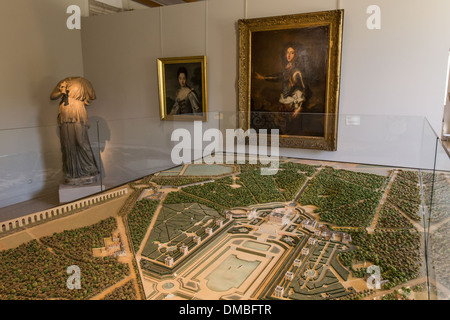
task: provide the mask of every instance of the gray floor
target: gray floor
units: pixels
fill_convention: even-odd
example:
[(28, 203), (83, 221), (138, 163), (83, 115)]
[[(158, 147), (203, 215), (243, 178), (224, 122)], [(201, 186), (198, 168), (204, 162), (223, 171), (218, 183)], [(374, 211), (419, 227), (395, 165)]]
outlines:
[(0, 222), (5, 221), (23, 216), (31, 213), (48, 209), (55, 207), (59, 205), (58, 192), (56, 189), (55, 192), (49, 193), (48, 195), (12, 205), (0, 208)]
[[(101, 162), (100, 161), (103, 174), (102, 183), (107, 190), (127, 183), (162, 170), (165, 170), (175, 166), (170, 162), (170, 153), (160, 151), (162, 150), (141, 147), (118, 146), (120, 147), (109, 147), (103, 154), (103, 158)], [(39, 195), (30, 200), (6, 206), (0, 208), (0, 222), (20, 217), (25, 215), (59, 206), (59, 179), (54, 178), (47, 186), (46, 189), (36, 193)], [(8, 190), (6, 184), (2, 190)]]

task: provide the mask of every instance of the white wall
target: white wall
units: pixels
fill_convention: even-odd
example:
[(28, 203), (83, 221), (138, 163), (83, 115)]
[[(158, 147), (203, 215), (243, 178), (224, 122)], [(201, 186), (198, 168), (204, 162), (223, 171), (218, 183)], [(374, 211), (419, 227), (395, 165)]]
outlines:
[[(150, 9), (105, 16), (91, 17), (83, 20), (82, 40), (85, 75), (92, 83), (97, 93), (97, 98), (88, 109), (88, 114), (91, 121), (100, 121), (100, 140), (102, 151), (102, 163), (105, 170), (105, 181), (107, 185), (126, 182), (172, 166), (171, 157), (172, 143), (170, 138), (173, 130), (179, 128), (186, 128), (193, 133), (193, 122), (160, 121), (157, 75), (157, 57), (193, 56), (204, 55), (206, 39), (205, 22), (205, 2), (179, 6), (170, 6), (159, 9)], [(209, 127), (218, 127), (218, 120), (211, 114), (209, 121), (203, 125), (205, 131)]]
[[(345, 11), (342, 71), (341, 108), (342, 113), (351, 113), (423, 116), (427, 118), (436, 132), (441, 133), (441, 127), (447, 70), (448, 51), (450, 47), (450, 1), (442, 0), (425, 1), (421, 0), (341, 0), (341, 6)], [(381, 8), (381, 30), (367, 30), (366, 25), (366, 8), (374, 3)]]
[(0, 207), (41, 195), (59, 184), (61, 165), (56, 123), (58, 103), (50, 101), (49, 96), (58, 81), (68, 76), (83, 75), (81, 44), (81, 32), (77, 30), (67, 30), (66, 21), (69, 16), (66, 12), (68, 5), (77, 4), (84, 10), (84, 0), (15, 0), (1, 3), (0, 8), (0, 38), (2, 43), (0, 53), (0, 104), (1, 108), (0, 127)]
[[(0, 7), (0, 38), (3, 44), (0, 59), (1, 78), (0, 83), (1, 119), (0, 206), (37, 195), (57, 185), (61, 168), (56, 122), (57, 102), (51, 102), (48, 97), (56, 82), (69, 75), (83, 75), (94, 84), (98, 97), (88, 109), (90, 119), (101, 124), (102, 159), (109, 175), (120, 175), (117, 180), (137, 175), (149, 169), (167, 166), (171, 149), (170, 134), (173, 129), (185, 126), (192, 131), (192, 123), (160, 121), (158, 95), (156, 58), (206, 54), (208, 60), (208, 99), (210, 112), (224, 112), (221, 129), (234, 128), (236, 124), (238, 61), (237, 52), (238, 40), (237, 19), (339, 9), (345, 9), (340, 106), (341, 121), (339, 129), (337, 153), (296, 149), (282, 150), (285, 155), (308, 158), (420, 167), (426, 158), (421, 151), (430, 144), (421, 139), (425, 126), (420, 117), (427, 116), (435, 132), (440, 132), (450, 39), (450, 1), (443, 0), (216, 0), (120, 13), (83, 19), (81, 32), (66, 30), (65, 23), (68, 16), (65, 11), (68, 5), (79, 4), (86, 13), (86, 0), (16, 0)], [(382, 21), (381, 30), (366, 29), (367, 6), (374, 4), (381, 6)], [(346, 114), (362, 114), (360, 129), (344, 125)], [(7, 130), (4, 129), (45, 126), (41, 129)], [(211, 116), (209, 126), (217, 126), (217, 119)], [(130, 149), (128, 154), (123, 152), (124, 145)], [(113, 146), (122, 146), (119, 154)]]
[(57, 106), (50, 103), (49, 96), (57, 82), (68, 75), (82, 75), (83, 71), (80, 30), (67, 30), (66, 21), (69, 16), (66, 12), (68, 6), (74, 4), (83, 5), (85, 1), (77, 0), (16, 0), (0, 7), (0, 37), (2, 44), (0, 67), (2, 74), (0, 81), (0, 98), (2, 102), (2, 116), (0, 120), (0, 128), (30, 127), (56, 124), (56, 116)]
[[(159, 114), (156, 59), (162, 57), (208, 55), (208, 83), (209, 111), (225, 113), (220, 129), (236, 127), (238, 61), (237, 52), (238, 40), (237, 19), (331, 10), (341, 8), (345, 10), (344, 24), (340, 108), (341, 116), (337, 152), (294, 149), (281, 151), (283, 155), (308, 158), (420, 167), (423, 162), (423, 147), (422, 134), (425, 125), (421, 117), (427, 117), (434, 130), (439, 132), (442, 118), (448, 50), (450, 46), (450, 19), (446, 19), (450, 4), (447, 0), (435, 0), (431, 3), (417, 0), (327, 0), (309, 1), (287, 0), (210, 0), (204, 2), (151, 9), (110, 16), (88, 18), (82, 33), (86, 76), (95, 82), (103, 96), (90, 111), (92, 115), (100, 115), (107, 119), (120, 119), (140, 117), (153, 117), (152, 125), (162, 139), (152, 139), (151, 143), (160, 148), (166, 147), (172, 125), (158, 120)], [(382, 30), (370, 30), (366, 27), (367, 7), (374, 4), (381, 6)], [(362, 115), (362, 125), (358, 127), (346, 127), (345, 115)]]

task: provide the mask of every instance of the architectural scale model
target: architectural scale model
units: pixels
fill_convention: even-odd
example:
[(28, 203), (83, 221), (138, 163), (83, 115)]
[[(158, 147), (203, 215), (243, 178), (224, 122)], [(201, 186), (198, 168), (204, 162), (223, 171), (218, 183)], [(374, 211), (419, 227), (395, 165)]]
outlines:
[[(260, 165), (244, 164), (222, 165), (188, 164), (149, 176), (109, 192), (107, 197), (101, 195), (87, 199), (56, 213), (38, 213), (25, 219), (0, 224), (0, 299), (230, 299), (320, 300), (325, 299), (427, 299), (427, 282), (423, 249), (424, 229), (422, 211), (428, 200), (424, 195), (431, 178), (425, 173), (412, 170), (339, 163), (282, 159), (277, 175), (260, 175)], [(448, 295), (450, 284), (447, 271), (435, 269), (437, 282), (431, 284), (435, 289)], [(448, 207), (436, 216), (434, 237), (447, 237), (438, 230), (448, 230)], [(78, 266), (81, 274), (80, 288), (69, 288), (69, 266)], [(448, 259), (448, 250), (434, 245), (435, 259)], [(449, 177), (443, 174), (437, 177), (446, 182)]]

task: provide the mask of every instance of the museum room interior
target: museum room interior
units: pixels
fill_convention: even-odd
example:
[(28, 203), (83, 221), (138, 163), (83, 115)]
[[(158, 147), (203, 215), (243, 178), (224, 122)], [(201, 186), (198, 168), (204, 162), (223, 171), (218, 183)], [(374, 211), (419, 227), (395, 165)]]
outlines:
[[(84, 207), (95, 211), (94, 201), (100, 201), (99, 217), (110, 218), (105, 211), (115, 209), (118, 217), (125, 215), (144, 198), (157, 203), (151, 212), (192, 212), (193, 218), (199, 212), (212, 220), (203, 226), (211, 240), (202, 247), (193, 235), (194, 250), (186, 242), (177, 249), (193, 252), (180, 262), (170, 254), (175, 246), (156, 237), (159, 218), (146, 222), (144, 234), (136, 240), (131, 218), (117, 219), (119, 236), (110, 238), (124, 253), (117, 260), (129, 265), (136, 287), (133, 299), (161, 299), (176, 296), (188, 299), (302, 299), (306, 296), (319, 299), (349, 298), (450, 299), (450, 279), (446, 271), (450, 256), (447, 249), (434, 247), (434, 242), (448, 243), (450, 202), (450, 25), (448, 0), (157, 0), (15, 0), (2, 3), (0, 14), (1, 64), (0, 174), (0, 250), (12, 250), (32, 239), (19, 233), (28, 228), (42, 228), (34, 234), (44, 245), (55, 246), (51, 233), (88, 226), (75, 220), (73, 228), (68, 221), (48, 232), (42, 229), (47, 222), (26, 220), (37, 212), (65, 213), (62, 219), (84, 214)], [(371, 192), (386, 192), (377, 203), (382, 207), (397, 179), (413, 180), (420, 206), (421, 222), (412, 221), (408, 225), (421, 235), (422, 276), (397, 282), (383, 273), (395, 285), (378, 294), (362, 289), (361, 270), (345, 264), (346, 250), (358, 247), (358, 237), (348, 230), (360, 228), (359, 224), (337, 224), (304, 207), (305, 203), (313, 205), (312, 186), (317, 174), (339, 175), (340, 170), (385, 176), (377, 188), (361, 184)], [(287, 55), (268, 33), (277, 32), (287, 37), (297, 22), (305, 29), (297, 34), (303, 46), (296, 53), (303, 62), (300, 75), (304, 96), (302, 134), (294, 134), (288, 123), (280, 141), (280, 168), (294, 174), (304, 174), (304, 185), (283, 201), (269, 201), (243, 202), (236, 205), (203, 199), (193, 209), (170, 193), (182, 184), (167, 184), (162, 176), (184, 175), (202, 179), (186, 178), (198, 198), (203, 192), (196, 183), (230, 178), (230, 188), (253, 189), (240, 183), (250, 169), (233, 162), (228, 168), (191, 166), (207, 156), (239, 153), (234, 140), (211, 151), (205, 133), (215, 129), (225, 137), (230, 129), (253, 127), (275, 129), (281, 121), (277, 111), (264, 108), (271, 95), (272, 75), (281, 70), (280, 55)], [(79, 186), (64, 185), (63, 128), (60, 115), (65, 95), (55, 94), (55, 102), (49, 98), (67, 77), (81, 77), (88, 80), (95, 91), (85, 106), (90, 125), (86, 128), (92, 154), (100, 172), (95, 183)], [(201, 63), (201, 69), (188, 69), (188, 82), (196, 89), (202, 115), (197, 119), (175, 115), (172, 105), (178, 98), (179, 73), (171, 65)], [(312, 255), (303, 261), (314, 265), (296, 280), (296, 271), (281, 269), (280, 262), (289, 253), (297, 269), (303, 262), (293, 256), (308, 247)], [(190, 136), (186, 163), (174, 162), (173, 151), (179, 141), (172, 138), (177, 131)], [(337, 292), (319, 293), (307, 286), (317, 277), (322, 281), (321, 269), (326, 279), (339, 279)], [(226, 268), (237, 268), (245, 260), (242, 281), (227, 282), (222, 278)], [(0, 290), (0, 299), (46, 299), (45, 290), (32, 296)], [(83, 295), (58, 295), (50, 297), (76, 299), (104, 298), (113, 291)], [(178, 278), (172, 282), (162, 282), (158, 277), (171, 268), (179, 268)], [(308, 85), (316, 92), (324, 84), (323, 103), (306, 95)], [(322, 128), (317, 138), (308, 128), (318, 114)], [(306, 220), (332, 225), (331, 230), (305, 227)], [(327, 11), (338, 17), (325, 27), (326, 35), (320, 38), (321, 22), (328, 20)], [(199, 262), (203, 269), (199, 271), (191, 265), (199, 251), (207, 257)], [(281, 215), (274, 214), (276, 206), (259, 206), (269, 202), (283, 202)], [(373, 209), (376, 219), (363, 226), (372, 234), (380, 209)], [(247, 147), (241, 150), (248, 157), (259, 152)], [(311, 52), (323, 40), (326, 51)], [(315, 232), (323, 233), (317, 245), (311, 238)], [(408, 292), (424, 282), (423, 292)], [(106, 287), (123, 280), (108, 278)], [(95, 251), (94, 255), (106, 256), (105, 248)], [(126, 199), (108, 206), (108, 199)], [(401, 172), (415, 172), (414, 180)], [(341, 274), (352, 271), (349, 282)], [(262, 266), (270, 267), (273, 272), (265, 274)], [(265, 75), (257, 79), (258, 66)], [(182, 229), (188, 237), (196, 232)], [(240, 232), (254, 239), (247, 242)], [(264, 251), (263, 257), (249, 252)], [(235, 255), (220, 251), (226, 247)], [(283, 282), (297, 281), (297, 287)], [(278, 102), (281, 83), (275, 94)], [(58, 217), (48, 220), (56, 225)], [(331, 239), (323, 239), (329, 230)], [(290, 186), (278, 190), (283, 194)], [(125, 252), (135, 253), (131, 259)], [(433, 211), (440, 217), (433, 220)], [(273, 275), (270, 281), (260, 280)]]

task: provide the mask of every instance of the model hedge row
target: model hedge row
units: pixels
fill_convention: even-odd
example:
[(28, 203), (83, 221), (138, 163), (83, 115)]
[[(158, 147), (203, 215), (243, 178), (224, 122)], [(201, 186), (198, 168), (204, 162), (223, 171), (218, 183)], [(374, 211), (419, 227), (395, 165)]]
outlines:
[(366, 261), (372, 263), (380, 268), (382, 279), (390, 281), (384, 284), (384, 288), (388, 289), (418, 277), (421, 265), (420, 258), (420, 234), (411, 230), (383, 231), (379, 231), (369, 235), (364, 229), (357, 231), (349, 231), (352, 236), (353, 244), (357, 246), (357, 250), (341, 253), (339, 257), (343, 264), (351, 269), (353, 273), (358, 276), (362, 276), (366, 274), (365, 270), (353, 270), (353, 264)]
[(413, 224), (406, 218), (393, 206), (386, 202), (381, 209), (379, 214), (379, 218), (377, 224), (377, 229), (382, 228), (380, 229), (386, 228), (391, 229), (404, 229), (413, 228)]
[(210, 180), (208, 177), (191, 177), (175, 176), (169, 177), (171, 176), (164, 176), (162, 177), (156, 176), (151, 179), (151, 181), (159, 185), (164, 186), (181, 186), (205, 181)]
[(319, 166), (315, 166), (298, 163), (292, 162), (284, 162), (280, 164), (280, 169), (292, 171), (302, 173), (309, 177), (313, 176), (316, 172)]
[(269, 175), (264, 176), (260, 174), (259, 170), (247, 170), (249, 171), (242, 172), (239, 177), (239, 181), (243, 186), (247, 188), (256, 200), (256, 203), (264, 203), (273, 202), (284, 201), (284, 197), (281, 192), (276, 186), (273, 176)]
[(350, 183), (330, 174), (330, 170), (325, 169), (316, 175), (316, 177), (309, 182), (305, 190), (297, 201), (304, 205), (315, 205), (323, 212), (360, 201), (379, 197), (381, 193), (369, 188), (364, 188), (353, 183)]
[(164, 204), (169, 204), (192, 203), (197, 203), (202, 204), (214, 209), (215, 210), (220, 213), (225, 209), (229, 207), (227, 207), (223, 206), (207, 200), (208, 199), (203, 199), (197, 196), (184, 192), (184, 188), (182, 191), (169, 193), (164, 201)]
[(279, 189), (281, 189), (282, 194), (284, 197), (285, 201), (292, 201), (300, 190), (302, 186), (303, 186), (307, 179), (305, 175), (298, 172), (296, 167), (285, 166), (285, 168), (279, 170), (275, 177), (275, 182)]
[(389, 191), (388, 198), (387, 198), (389, 202), (399, 208), (403, 212), (413, 219), (419, 221), (421, 220), (421, 216), (419, 214), (420, 203), (421, 203), (419, 183), (418, 176), (418, 172), (404, 171), (399, 171)]
[(436, 173), (434, 174), (426, 172), (422, 172), (422, 179), (424, 190), (424, 195), (425, 203), (429, 212), (431, 212), (431, 222), (436, 223), (442, 221), (450, 216), (450, 174), (446, 173)]
[(374, 217), (375, 211), (378, 205), (381, 197), (377, 195), (372, 198), (333, 209), (325, 211), (321, 210), (316, 210), (316, 212), (320, 214), (320, 219), (323, 221), (328, 222), (334, 225), (339, 226), (361, 227), (365, 227), (369, 226), (371, 222)]
[(382, 188), (387, 181), (387, 177), (382, 176), (374, 174), (365, 173), (357, 172), (346, 170), (339, 170), (327, 167), (327, 171), (334, 176), (344, 180), (348, 182), (354, 183), (363, 187), (368, 188), (374, 190)]
[(111, 217), (94, 225), (72, 230), (66, 230), (60, 233), (56, 233), (52, 236), (47, 236), (40, 239), (41, 243), (47, 246), (58, 250), (78, 259), (92, 259), (92, 248), (99, 248), (104, 247), (104, 238), (111, 237), (112, 233), (117, 227), (117, 221)]
[(220, 179), (215, 182), (183, 188), (183, 192), (212, 202), (227, 208), (252, 205), (258, 203), (263, 203), (283, 201), (291, 201), (295, 196), (306, 181), (305, 175), (292, 169), (282, 169), (275, 175), (262, 175), (258, 169), (248, 168), (242, 172), (236, 180), (236, 184), (240, 185), (240, 188), (233, 188), (229, 186), (230, 180)]
[[(128, 265), (119, 263), (115, 257), (95, 258), (92, 254), (92, 248), (100, 245), (102, 237), (112, 236), (110, 232), (117, 227), (114, 218), (110, 218), (92, 226), (54, 234), (53, 236), (42, 238), (38, 241), (33, 240), (13, 249), (5, 250), (0, 252), (0, 300), (15, 299), (87, 299), (103, 291), (127, 276), (130, 272)], [(70, 290), (67, 286), (67, 281), (70, 276), (67, 272), (69, 266), (79, 266), (81, 274), (81, 290)]]
[(137, 296), (134, 282), (135, 281), (131, 280), (127, 282), (122, 286), (115, 289), (110, 293), (105, 296), (102, 300), (136, 300)]
[(228, 207), (246, 206), (255, 202), (255, 199), (249, 191), (245, 188), (238, 188), (234, 189), (227, 184), (218, 182), (213, 182), (201, 185), (197, 185), (183, 188), (183, 192), (205, 199), (225, 207), (230, 208)]
[(450, 236), (449, 232), (450, 228), (450, 222), (446, 222), (440, 226), (430, 234), (430, 243), (432, 259), (435, 270), (435, 279), (440, 283), (444, 285), (448, 288), (450, 287), (450, 276), (449, 272), (450, 254)]
[[(202, 203), (211, 207), (211, 203), (218, 205), (215, 209), (228, 208), (251, 205), (257, 203), (263, 203), (283, 201), (291, 201), (300, 190), (306, 180), (305, 174), (298, 172), (301, 171), (311, 175), (316, 171), (315, 167), (300, 164), (290, 163), (282, 163), (277, 174), (273, 175), (262, 175), (260, 171), (262, 164), (247, 164), (241, 165), (241, 172), (235, 182), (232, 177), (225, 177), (208, 183), (191, 186), (183, 188), (182, 192), (170, 193), (165, 203), (174, 203), (187, 202), (187, 194), (191, 195), (195, 199), (202, 199), (208, 201)], [(232, 188), (231, 185), (235, 183), (240, 185), (240, 188)]]
[(129, 229), (133, 244), (134, 251), (137, 252), (149, 226), (159, 202), (154, 200), (143, 199), (143, 200), (137, 202), (133, 208), (128, 215), (127, 218)]

